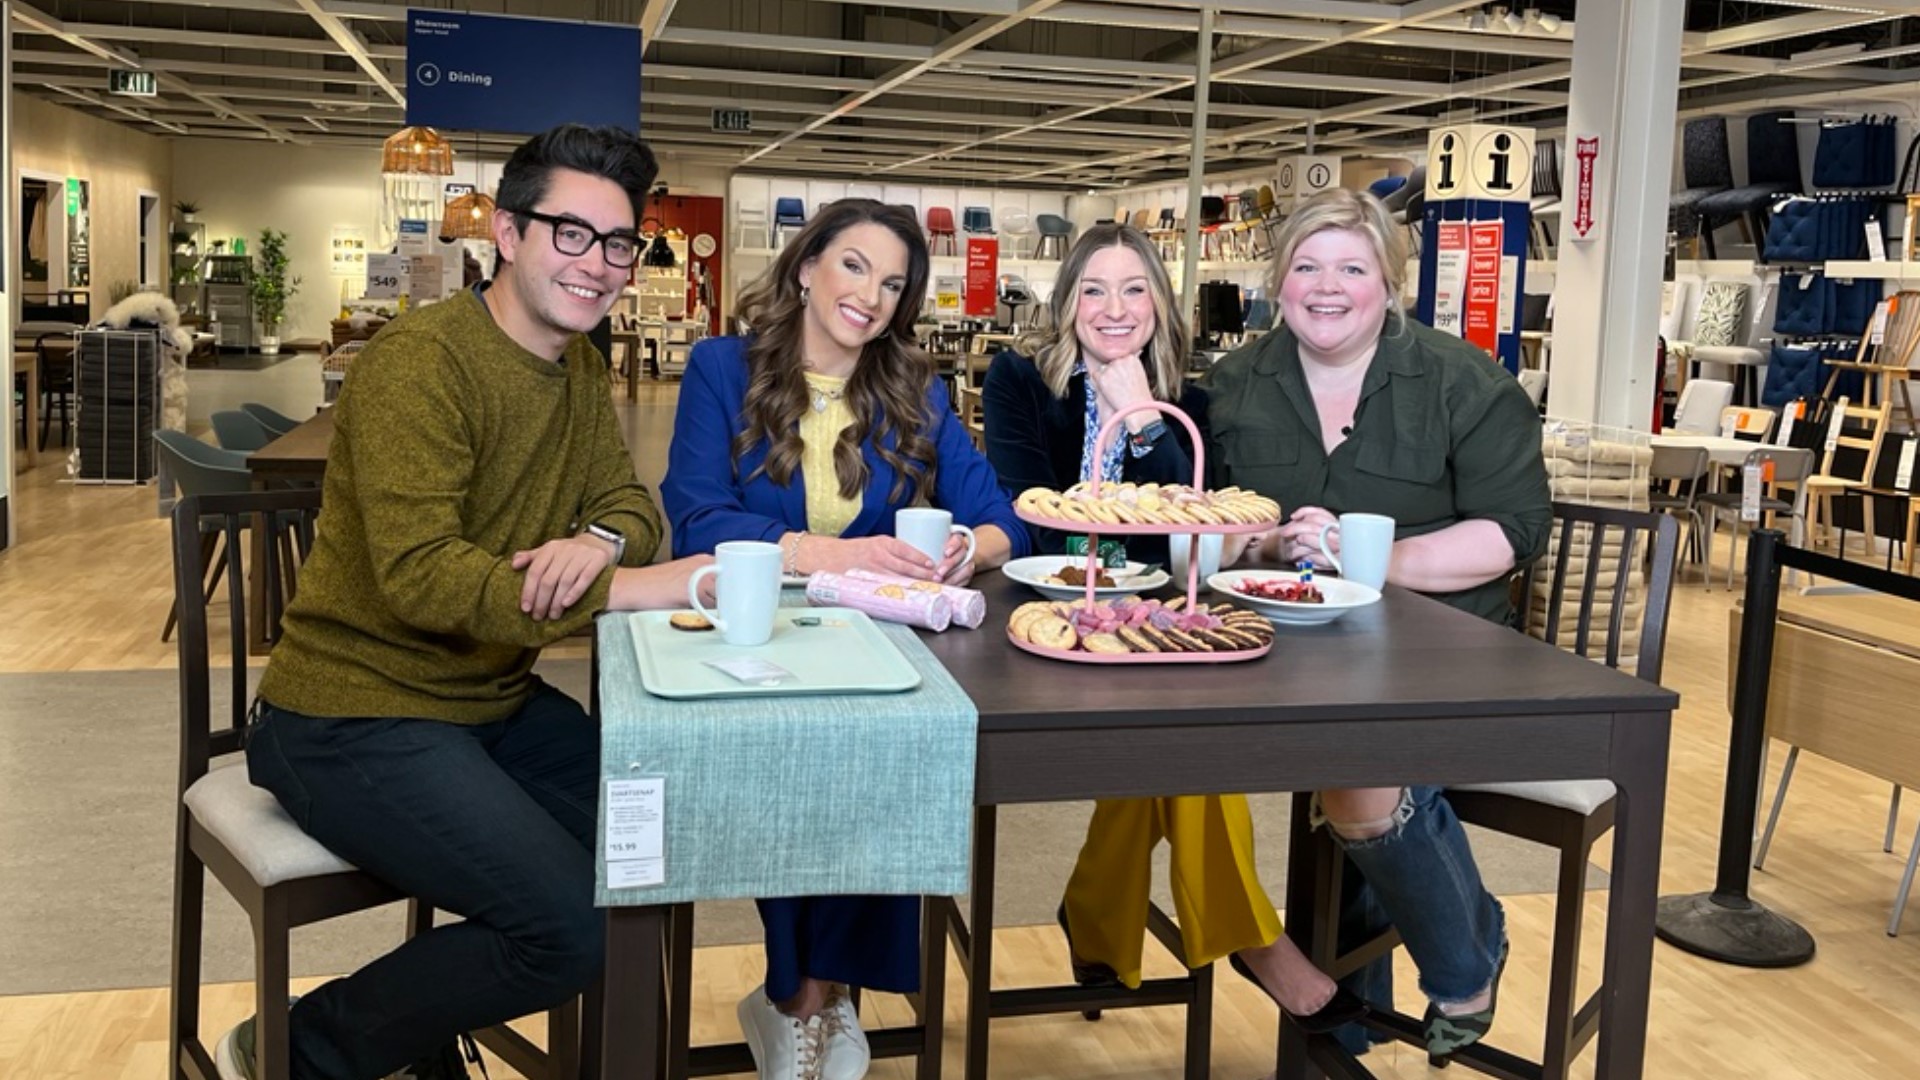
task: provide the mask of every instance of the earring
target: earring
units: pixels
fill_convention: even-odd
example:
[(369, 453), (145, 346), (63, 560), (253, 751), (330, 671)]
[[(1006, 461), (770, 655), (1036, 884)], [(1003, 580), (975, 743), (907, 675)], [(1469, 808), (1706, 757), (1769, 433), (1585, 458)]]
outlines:
[(799, 296), (800, 302), (803, 307), (809, 305), (810, 291), (810, 286), (802, 285), (799, 292)]

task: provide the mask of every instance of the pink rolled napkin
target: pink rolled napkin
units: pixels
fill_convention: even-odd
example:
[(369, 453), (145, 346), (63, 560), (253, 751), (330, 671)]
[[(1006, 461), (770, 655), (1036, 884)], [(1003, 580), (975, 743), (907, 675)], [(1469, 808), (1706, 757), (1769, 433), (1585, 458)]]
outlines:
[(817, 572), (809, 577), (806, 592), (809, 605), (845, 607), (861, 611), (874, 618), (943, 632), (951, 624), (953, 613), (952, 605), (940, 591), (912, 589), (889, 581), (866, 580), (827, 572)]
[(986, 610), (984, 594), (980, 591), (857, 568), (848, 571), (845, 577), (900, 585), (912, 591), (937, 592), (946, 597), (951, 605), (953, 623), (969, 629), (978, 628), (984, 621)]

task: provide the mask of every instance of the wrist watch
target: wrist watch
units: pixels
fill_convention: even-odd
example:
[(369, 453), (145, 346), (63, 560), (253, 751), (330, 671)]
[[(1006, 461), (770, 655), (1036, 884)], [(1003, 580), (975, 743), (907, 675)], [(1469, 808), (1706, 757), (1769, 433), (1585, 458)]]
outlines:
[(598, 523), (588, 523), (582, 532), (614, 545), (613, 564), (617, 565), (622, 561), (626, 540), (623, 534), (613, 529)]
[(1133, 455), (1137, 457), (1146, 455), (1160, 439), (1168, 433), (1168, 427), (1164, 421), (1156, 417), (1138, 431), (1128, 434), (1128, 442)]

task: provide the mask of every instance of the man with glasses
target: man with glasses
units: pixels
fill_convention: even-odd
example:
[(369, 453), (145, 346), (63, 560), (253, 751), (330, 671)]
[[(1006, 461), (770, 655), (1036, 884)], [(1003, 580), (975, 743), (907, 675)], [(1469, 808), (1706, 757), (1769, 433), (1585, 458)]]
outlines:
[[(606, 316), (640, 250), (635, 224), (657, 167), (648, 147), (624, 130), (564, 125), (520, 145), (504, 167), (492, 229), (499, 256), (494, 281), (394, 320), (361, 353), (338, 401), (318, 534), (260, 688), (247, 748), (251, 780), (272, 792), (307, 832), (344, 859), (463, 921), (429, 930), (364, 968), (298, 999), (290, 1017), (292, 1077), (373, 1080), (408, 1066), (414, 1076), (463, 1076), (455, 1036), (550, 1008), (578, 994), (601, 969), (604, 931), (593, 898), (599, 731), (579, 704), (531, 674), (540, 647), (587, 627), (598, 611), (681, 606), (696, 558), (649, 566), (663, 536), (658, 512), (635, 472), (613, 411), (606, 360), (583, 336)], [(246, 1020), (215, 1046), (221, 1078), (251, 1080), (257, 1073), (253, 1020)]]

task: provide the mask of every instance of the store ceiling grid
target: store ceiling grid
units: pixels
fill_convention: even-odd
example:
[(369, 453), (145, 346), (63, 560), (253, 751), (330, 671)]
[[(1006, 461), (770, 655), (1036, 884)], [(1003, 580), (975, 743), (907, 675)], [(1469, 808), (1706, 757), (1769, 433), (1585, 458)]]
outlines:
[[(1207, 167), (1210, 173), (1264, 165), (1289, 152), (1399, 154), (1420, 150), (1436, 120), (1499, 120), (1552, 130), (1563, 124), (1578, 4), (1573, 0), (1377, 0), (871, 0), (863, 4), (799, 0), (538, 0), (413, 5), (639, 25), (646, 41), (641, 128), (660, 152), (710, 167), (898, 182), (1086, 189), (1131, 186), (1184, 176), (1191, 147), (1199, 8), (1213, 7), (1215, 36), (1207, 101)], [(320, 145), (370, 145), (401, 127), (406, 93), (405, 4), (342, 0), (15, 0), (14, 87), (149, 133), (271, 140)], [(1682, 117), (1780, 107), (1920, 110), (1920, 21), (1913, 0), (1688, 0), (1680, 106)], [(137, 65), (158, 75), (157, 98), (110, 97), (105, 69)], [(752, 132), (720, 134), (710, 130), (713, 108), (750, 108)], [(460, 144), (498, 155), (521, 137), (461, 135)]]

